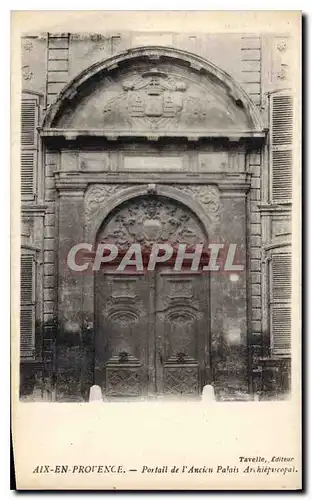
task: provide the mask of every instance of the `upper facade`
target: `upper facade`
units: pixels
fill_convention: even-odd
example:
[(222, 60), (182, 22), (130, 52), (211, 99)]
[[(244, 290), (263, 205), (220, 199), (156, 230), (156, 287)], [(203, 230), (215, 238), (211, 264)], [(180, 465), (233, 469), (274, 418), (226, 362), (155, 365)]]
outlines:
[[(49, 351), (48, 325), (57, 311), (57, 252), (61, 237), (57, 227), (61, 189), (64, 200), (70, 190), (73, 197), (79, 198), (78, 188), (85, 190), (80, 203), (87, 223), (91, 189), (98, 189), (91, 184), (119, 183), (126, 193), (132, 178), (136, 182), (173, 184), (177, 182), (205, 184), (210, 188), (209, 197), (204, 199), (199, 186), (193, 186), (192, 197), (209, 206), (212, 194), (226, 198), (226, 189), (234, 191), (233, 185), (246, 196), (246, 222), (242, 240), (248, 239), (248, 309), (248, 335), (258, 360), (250, 367), (257, 378), (259, 357), (284, 358), (290, 355), (291, 271), (290, 261), (293, 146), (293, 99), (291, 85), (291, 40), (287, 35), (166, 33), (124, 32), (86, 34), (62, 33), (29, 34), (22, 37), (22, 126), (21, 147), (22, 245), (22, 313), (21, 317), (22, 351), (25, 358), (42, 360), (41, 353)], [(106, 199), (113, 189), (107, 187), (95, 196), (92, 190), (91, 209), (96, 197)], [(159, 168), (154, 161), (158, 155), (166, 157), (167, 168)], [(35, 321), (40, 333), (44, 324), (46, 337), (35, 334)], [(225, 214), (226, 230), (233, 229)], [(140, 155), (146, 158), (139, 169)], [(118, 200), (124, 193), (117, 193)]]
[[(59, 33), (30, 34), (22, 38), (22, 78), (23, 96), (22, 115), (23, 119), (22, 142), (22, 192), (24, 201), (41, 203), (43, 199), (42, 179), (38, 167), (39, 135), (33, 132), (39, 130), (41, 137), (62, 137), (68, 141), (83, 136), (105, 137), (110, 140), (132, 136), (156, 140), (162, 137), (186, 137), (190, 140), (198, 140), (204, 137), (223, 137), (236, 141), (247, 137), (260, 138), (267, 135), (266, 143), (272, 146), (266, 157), (267, 164), (276, 165), (275, 172), (263, 165), (264, 178), (272, 177), (272, 182), (264, 182), (262, 200), (267, 203), (288, 203), (291, 198), (290, 190), (292, 137), (289, 116), (292, 111), (290, 58), (292, 41), (287, 35), (231, 34), (158, 33), (134, 32), (111, 33), (106, 32), (93, 34)], [(280, 178), (289, 180), (281, 187)]]

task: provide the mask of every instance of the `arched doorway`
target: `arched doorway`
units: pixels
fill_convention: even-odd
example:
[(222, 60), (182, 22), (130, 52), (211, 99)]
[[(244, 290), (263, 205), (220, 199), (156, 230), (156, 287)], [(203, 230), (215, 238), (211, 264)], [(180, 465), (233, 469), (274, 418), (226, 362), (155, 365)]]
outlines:
[[(45, 154), (53, 156), (55, 192), (51, 191), (51, 179), (47, 179), (47, 192), (55, 201), (57, 217), (50, 217), (55, 225), (55, 239), (57, 251), (57, 291), (55, 302), (57, 321), (64, 335), (58, 335), (56, 360), (58, 397), (63, 400), (81, 400), (95, 381), (112, 397), (158, 395), (163, 394), (196, 395), (211, 378), (211, 356), (215, 389), (231, 394), (246, 393), (251, 382), (250, 342), (249, 327), (259, 330), (258, 319), (251, 321), (249, 299), (249, 273), (255, 282), (251, 284), (259, 304), (259, 222), (251, 222), (247, 211), (258, 204), (259, 191), (250, 196), (252, 160), (257, 154), (265, 136), (259, 112), (246, 93), (229, 75), (202, 58), (177, 49), (161, 47), (138, 47), (97, 63), (81, 73), (66, 87), (48, 109), (40, 130)], [(174, 284), (167, 266), (161, 270), (159, 266), (154, 275), (130, 276), (126, 285), (113, 272), (102, 283), (91, 275), (78, 275), (64, 265), (71, 247), (84, 241), (92, 244), (111, 223), (115, 228), (119, 212), (134, 198), (146, 193), (152, 196), (161, 195), (183, 206), (194, 226), (206, 238), (208, 232), (212, 241), (239, 245), (244, 271), (232, 281), (227, 273), (211, 273), (210, 282), (213, 293), (209, 295), (208, 277), (194, 276), (189, 287), (183, 270), (180, 274), (181, 287)], [(171, 357), (183, 351), (183, 346), (171, 345), (169, 340), (183, 330), (186, 337), (198, 331), (206, 333), (194, 337), (192, 354), (186, 354), (180, 365)], [(193, 292), (192, 301), (183, 290), (173, 309), (171, 287), (184, 288)], [(144, 236), (159, 232), (159, 223), (154, 220), (144, 225)], [(47, 237), (45, 254), (50, 258), (53, 241)], [(47, 261), (45, 279), (49, 283), (52, 265)], [(95, 348), (96, 371), (93, 366), (94, 355), (93, 330), (97, 336)], [(46, 312), (52, 310), (53, 304), (48, 293)], [(135, 333), (141, 340), (126, 345)], [(159, 301), (161, 294), (168, 299), (166, 304)], [(117, 291), (124, 286), (126, 291)]]
[[(210, 374), (209, 323), (209, 286), (207, 273), (192, 271), (187, 266), (176, 272), (171, 262), (157, 266), (154, 271), (148, 271), (146, 265), (140, 273), (130, 265), (118, 273), (116, 263), (106, 266), (95, 273), (95, 384), (100, 385), (107, 398), (138, 397), (197, 397)], [(162, 196), (144, 195), (124, 202), (111, 213), (99, 229), (96, 241), (115, 243), (122, 254), (133, 243), (139, 243), (143, 251), (143, 261), (154, 243), (184, 244), (189, 248), (207, 241), (207, 236), (197, 216), (186, 207), (174, 200)]]

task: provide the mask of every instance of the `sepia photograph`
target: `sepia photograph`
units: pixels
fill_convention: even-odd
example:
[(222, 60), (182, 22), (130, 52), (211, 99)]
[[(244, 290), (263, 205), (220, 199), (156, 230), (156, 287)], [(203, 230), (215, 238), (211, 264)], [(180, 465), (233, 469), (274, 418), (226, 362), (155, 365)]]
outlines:
[[(300, 383), (300, 110), (300, 12), (213, 12), (89, 12), (67, 11), (59, 22), (54, 11), (48, 19), (38, 12), (28, 19), (21, 12), (15, 14), (13, 83), (16, 127), (14, 158), (15, 233), (15, 303), (13, 329), (15, 437), (21, 488), (33, 487), (111, 489), (138, 488), (165, 489), (280, 488), (293, 489), (300, 483), (299, 433)], [(20, 421), (27, 422), (28, 436), (21, 434)], [(31, 464), (24, 453), (33, 446)], [(55, 473), (63, 472), (61, 483), (55, 483)], [(84, 440), (91, 440), (87, 453)]]
[(20, 394), (21, 400), (83, 402), (93, 396), (104, 398), (200, 398), (205, 387), (217, 401), (285, 398), (291, 389), (291, 225), (293, 128), (293, 99), (289, 51), (291, 37), (277, 35), (245, 34), (108, 32), (98, 33), (65, 33), (25, 34), (22, 38), (21, 162), (21, 325)]

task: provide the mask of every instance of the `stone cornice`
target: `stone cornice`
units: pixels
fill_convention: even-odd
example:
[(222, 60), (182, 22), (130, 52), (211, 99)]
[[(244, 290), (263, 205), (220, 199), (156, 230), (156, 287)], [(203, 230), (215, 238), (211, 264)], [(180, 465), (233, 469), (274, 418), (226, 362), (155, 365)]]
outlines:
[(255, 139), (262, 140), (266, 134), (265, 130), (260, 131), (250, 130), (213, 130), (197, 130), (191, 131), (171, 130), (165, 129), (156, 131), (152, 134), (147, 130), (118, 130), (96, 129), (72, 129), (50, 128), (39, 128), (40, 135), (44, 138), (54, 137), (63, 139), (67, 141), (77, 141), (81, 138), (94, 137), (102, 137), (110, 141), (116, 141), (125, 138), (143, 138), (149, 141), (156, 142), (163, 138), (184, 138), (190, 141), (197, 141), (201, 139), (214, 139), (227, 140), (230, 142), (235, 142)]
[(274, 213), (279, 213), (291, 212), (292, 210), (292, 204), (290, 201), (289, 203), (281, 204), (273, 204), (275, 203), (269, 204), (259, 203), (258, 208), (259, 206), (259, 211), (264, 215)]
[(245, 198), (249, 189), (249, 186), (243, 185), (239, 185), (237, 186), (231, 186), (230, 188), (226, 187), (221, 187), (219, 186), (221, 192), (220, 193), (220, 198)]
[(284, 236), (283, 241), (272, 241), (271, 243), (267, 244), (264, 245), (263, 248), (264, 251), (268, 251), (277, 248), (291, 246), (291, 234), (288, 234)]
[(44, 216), (46, 211), (47, 207), (46, 205), (35, 205), (37, 204), (26, 205), (22, 204), (21, 207), (21, 213), (23, 214), (28, 213), (32, 213), (30, 214), (35, 215)]
[(136, 185), (154, 183), (165, 185), (181, 184), (192, 185), (206, 185), (211, 184), (218, 185), (219, 189), (224, 192), (235, 191), (240, 191), (247, 192), (250, 188), (250, 174), (246, 173), (220, 173), (202, 172), (198, 173), (181, 171), (177, 172), (135, 172), (121, 171), (101, 173), (99, 172), (94, 173), (82, 172), (55, 172), (56, 180), (56, 189), (61, 190), (84, 191), (88, 184), (123, 184)]
[(83, 182), (77, 182), (77, 179), (74, 179), (73, 181), (65, 183), (60, 181), (56, 181), (55, 186), (59, 193), (59, 196), (73, 197), (77, 197), (79, 198), (84, 196), (84, 193), (87, 187), (87, 183)]
[(44, 94), (40, 92), (33, 90), (29, 90), (25, 88), (26, 89), (22, 89), (22, 94), (27, 94), (36, 96), (40, 98), (43, 98), (44, 96)]
[(41, 250), (42, 249), (38, 247), (38, 246), (30, 244), (24, 243), (21, 244), (21, 249), (24, 249), (32, 251), (40, 252)]

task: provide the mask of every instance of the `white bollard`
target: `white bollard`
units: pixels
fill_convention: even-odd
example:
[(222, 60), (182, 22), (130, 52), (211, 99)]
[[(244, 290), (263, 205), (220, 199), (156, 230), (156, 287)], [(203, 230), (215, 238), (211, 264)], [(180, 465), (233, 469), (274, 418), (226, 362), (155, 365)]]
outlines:
[(101, 403), (103, 402), (102, 393), (100, 386), (96, 385), (93, 385), (90, 389), (89, 402), (92, 403)]
[(212, 403), (216, 402), (216, 400), (213, 386), (211, 385), (205, 385), (203, 388), (202, 395), (202, 399), (201, 397), (202, 402), (207, 403)]

